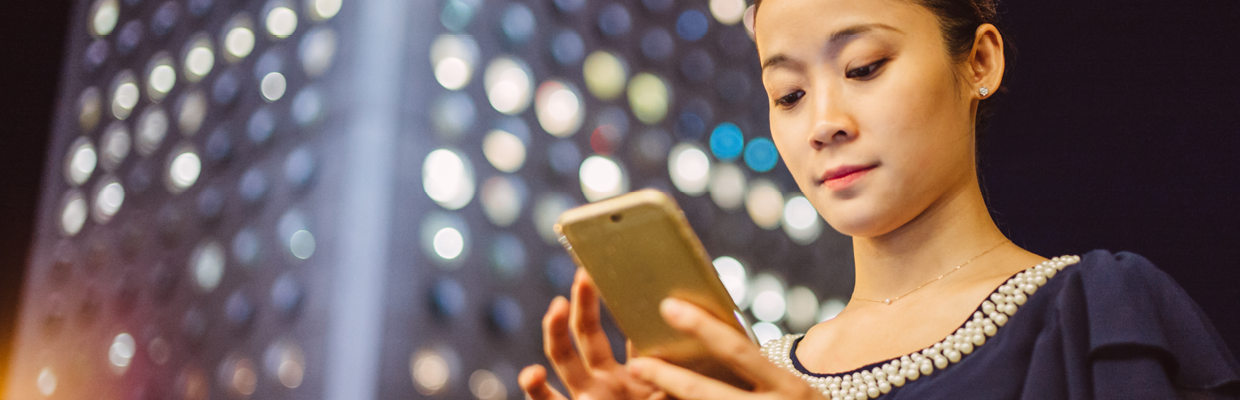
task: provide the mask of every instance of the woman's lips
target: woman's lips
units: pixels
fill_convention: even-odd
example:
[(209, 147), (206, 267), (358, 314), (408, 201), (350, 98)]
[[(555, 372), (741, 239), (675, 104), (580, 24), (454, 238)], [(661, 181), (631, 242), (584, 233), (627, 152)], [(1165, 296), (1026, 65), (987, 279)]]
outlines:
[(847, 165), (832, 169), (825, 172), (822, 177), (820, 183), (832, 190), (841, 190), (850, 186), (862, 177), (869, 171), (879, 166), (875, 164), (873, 165)]

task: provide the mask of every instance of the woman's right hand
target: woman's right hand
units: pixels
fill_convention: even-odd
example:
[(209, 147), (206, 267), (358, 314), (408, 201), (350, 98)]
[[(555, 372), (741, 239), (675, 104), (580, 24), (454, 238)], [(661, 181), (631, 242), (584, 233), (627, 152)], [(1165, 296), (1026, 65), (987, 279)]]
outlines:
[[(594, 400), (631, 399), (654, 400), (667, 398), (666, 394), (658, 388), (633, 376), (624, 366), (616, 361), (609, 342), (601, 326), (599, 300), (595, 286), (584, 269), (579, 269), (574, 280), (571, 302), (559, 296), (553, 300), (542, 322), (544, 333), (544, 350), (555, 371), (573, 398)], [(557, 400), (567, 398), (547, 383), (547, 371), (540, 365), (531, 365), (522, 370), (519, 377), (519, 386), (534, 400)]]

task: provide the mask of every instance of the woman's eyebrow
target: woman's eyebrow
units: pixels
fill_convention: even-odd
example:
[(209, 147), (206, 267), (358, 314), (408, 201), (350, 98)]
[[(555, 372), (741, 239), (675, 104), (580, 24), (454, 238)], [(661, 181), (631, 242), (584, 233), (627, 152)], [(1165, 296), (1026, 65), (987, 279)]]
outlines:
[[(826, 52), (833, 57), (848, 43), (860, 37), (866, 33), (876, 30), (885, 30), (903, 34), (903, 32), (892, 26), (880, 23), (869, 23), (854, 25), (833, 32), (829, 37), (826, 47)], [(769, 68), (776, 67), (785, 67), (789, 64), (801, 65), (801, 62), (793, 59), (783, 54), (775, 54), (763, 61), (761, 68), (764, 71)]]

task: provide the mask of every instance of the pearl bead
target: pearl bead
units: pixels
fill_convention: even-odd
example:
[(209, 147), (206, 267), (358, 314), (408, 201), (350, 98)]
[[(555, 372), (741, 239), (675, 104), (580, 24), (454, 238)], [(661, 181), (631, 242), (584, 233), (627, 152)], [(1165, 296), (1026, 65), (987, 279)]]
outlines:
[(971, 353), (973, 351), (974, 347), (973, 343), (969, 342), (962, 342), (959, 351), (962, 353), (966, 355)]
[(989, 298), (992, 302), (996, 303), (1000, 303), (1003, 302), (1003, 295), (999, 293), (992, 293), (990, 297)]
[(973, 344), (976, 348), (977, 347), (984, 345), (986, 336), (978, 334), (977, 334), (973, 336)]
[(950, 362), (955, 363), (960, 361), (962, 357), (961, 352), (954, 350), (950, 350), (946, 355), (947, 358)]
[(867, 388), (866, 393), (867, 394), (869, 398), (876, 398), (881, 394), (879, 388), (871, 386)]
[(994, 325), (988, 325), (983, 328), (983, 332), (984, 332), (986, 336), (994, 336), (997, 332), (997, 327)]
[(934, 370), (934, 366), (927, 362), (928, 363), (923, 363), (919, 368), (919, 372), (923, 375), (930, 375)]
[(994, 313), (995, 309), (995, 304), (990, 301), (991, 300), (987, 300), (982, 303), (982, 312), (986, 314)]
[(917, 380), (920, 376), (920, 372), (916, 369), (915, 368), (911, 368), (906, 371), (905, 376), (908, 381), (913, 381)]
[(882, 381), (886, 379), (888, 374), (884, 371), (880, 370), (876, 372), (875, 371), (874, 376), (878, 381)]
[(994, 318), (996, 324), (1000, 327), (1004, 325), (1008, 320), (1007, 316), (1002, 314), (996, 314)]
[(938, 369), (942, 369), (947, 367), (948, 363), (948, 359), (941, 355), (937, 355), (933, 357), (934, 367)]
[(1018, 293), (1013, 296), (1013, 302), (1018, 305), (1024, 305), (1027, 301), (1028, 300), (1027, 296), (1023, 293)]
[(883, 381), (885, 382), (880, 382), (878, 385), (878, 390), (882, 393), (884, 394), (889, 393), (892, 388), (891, 384), (887, 382)]
[(889, 380), (894, 387), (902, 387), (905, 382), (905, 377), (902, 375), (894, 375), (896, 376), (892, 376)]
[(1017, 305), (1013, 302), (1004, 305), (1003, 310), (1003, 312), (1009, 315), (1014, 315), (1017, 310)]
[(1053, 278), (1057, 271), (1056, 269), (1052, 268), (1048, 268), (1044, 273), (1047, 279), (1048, 278)]

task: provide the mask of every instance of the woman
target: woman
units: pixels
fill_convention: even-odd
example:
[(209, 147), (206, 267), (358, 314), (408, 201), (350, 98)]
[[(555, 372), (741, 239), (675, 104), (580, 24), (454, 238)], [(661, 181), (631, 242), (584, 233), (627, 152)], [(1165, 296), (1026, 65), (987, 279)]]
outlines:
[[(803, 336), (788, 336), (759, 347), (692, 305), (671, 298), (662, 303), (663, 316), (675, 327), (699, 338), (721, 359), (755, 386), (746, 392), (653, 358), (632, 358), (626, 366), (617, 363), (600, 328), (597, 296), (587, 275), (579, 272), (571, 301), (554, 299), (544, 319), (546, 353), (573, 397), (596, 399), (836, 398), (840, 399), (1021, 398), (1233, 398), (1240, 389), (1240, 368), (1207, 319), (1175, 283), (1138, 255), (1100, 251), (1048, 260), (1008, 242), (990, 218), (976, 176), (975, 141), (978, 110), (1001, 85), (1005, 67), (1003, 39), (994, 25), (994, 0), (768, 0), (755, 9), (755, 34), (770, 111), (772, 137), (800, 188), (833, 229), (853, 237), (856, 281), (851, 302), (837, 317), (813, 327)], [(564, 398), (546, 383), (546, 369), (534, 365), (522, 371), (520, 385), (535, 400)]]

